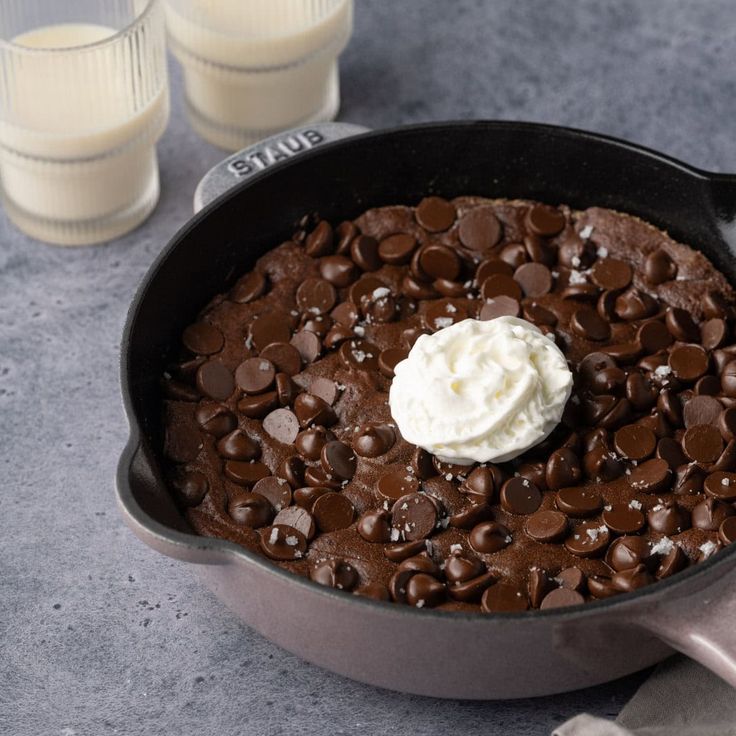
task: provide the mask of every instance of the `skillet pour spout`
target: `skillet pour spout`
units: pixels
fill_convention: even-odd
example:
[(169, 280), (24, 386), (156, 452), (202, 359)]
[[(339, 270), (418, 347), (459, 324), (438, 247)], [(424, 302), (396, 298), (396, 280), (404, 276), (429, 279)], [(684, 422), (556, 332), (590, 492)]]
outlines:
[(629, 674), (664, 659), (675, 649), (695, 658), (736, 688), (736, 544), (666, 580), (625, 595), (570, 608), (509, 614), (446, 613), (381, 603), (320, 586), (296, 576), (227, 541), (193, 535), (165, 485), (159, 460), (162, 435), (158, 378), (164, 370), (171, 346), (209, 298), (230, 285), (273, 245), (289, 237), (292, 225), (306, 212), (318, 211), (326, 219), (343, 220), (373, 206), (417, 201), (430, 192), (449, 198), (467, 193), (490, 197), (521, 197), (582, 208), (595, 205), (637, 215), (703, 252), (736, 284), (736, 177), (705, 172), (633, 144), (581, 131), (527, 123), (470, 121), (428, 124), (367, 133), (356, 126), (314, 126), (283, 134), (310, 144), (281, 146), (279, 136), (229, 158), (205, 177), (197, 192), (198, 214), (179, 231), (152, 266), (130, 308), (122, 346), (122, 391), (132, 435), (118, 467), (117, 488), (119, 508), (135, 535), (157, 551), (193, 566), (201, 581), (250, 626), (291, 652), (340, 674), (378, 686), (435, 697), (493, 699), (546, 695), (598, 684)]

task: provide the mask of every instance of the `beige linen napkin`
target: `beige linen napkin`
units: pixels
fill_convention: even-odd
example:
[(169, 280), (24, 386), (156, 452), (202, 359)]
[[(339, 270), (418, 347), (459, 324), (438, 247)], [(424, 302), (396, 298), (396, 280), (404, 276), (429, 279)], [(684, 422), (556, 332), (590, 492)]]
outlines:
[(566, 722), (554, 731), (553, 736), (736, 736), (736, 691), (715, 675), (695, 662), (682, 656), (676, 656), (661, 664), (639, 689), (614, 722), (582, 714)]

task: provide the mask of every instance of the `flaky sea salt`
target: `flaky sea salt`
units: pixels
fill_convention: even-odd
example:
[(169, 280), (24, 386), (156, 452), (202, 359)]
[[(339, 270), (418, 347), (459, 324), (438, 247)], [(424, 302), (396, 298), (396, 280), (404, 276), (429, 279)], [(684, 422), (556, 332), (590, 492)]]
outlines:
[(434, 319), (434, 323), (437, 328), (442, 329), (449, 327), (453, 324), (453, 319), (450, 317), (438, 317)]
[(660, 539), (652, 546), (651, 551), (652, 554), (657, 554), (666, 555), (671, 552), (675, 545), (673, 541), (668, 537), (665, 536)]
[(569, 278), (569, 285), (577, 285), (587, 283), (587, 279), (584, 273), (575, 270), (571, 270)]
[(579, 234), (582, 239), (589, 239), (593, 231), (593, 225), (587, 225), (580, 230)]
[(389, 289), (385, 287), (377, 287), (372, 293), (372, 298), (375, 300), (387, 296), (391, 293)]
[(718, 547), (715, 543), (711, 541), (707, 541), (698, 548), (702, 554), (706, 558), (710, 556), (716, 551)]

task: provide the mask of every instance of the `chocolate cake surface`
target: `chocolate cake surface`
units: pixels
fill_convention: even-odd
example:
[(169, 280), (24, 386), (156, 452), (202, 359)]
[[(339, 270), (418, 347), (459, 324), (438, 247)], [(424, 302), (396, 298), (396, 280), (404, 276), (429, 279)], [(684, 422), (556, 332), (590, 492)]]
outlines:
[[(723, 275), (700, 253), (635, 217), (595, 207), (579, 212), (527, 201), (427, 197), (416, 206), (389, 206), (369, 210), (352, 222), (305, 221), (294, 237), (263, 256), (228, 293), (216, 296), (184, 333), (176, 361), (163, 378), (166, 458), (172, 489), (196, 533), (230, 540), (297, 574), (352, 593), (419, 607), (494, 612), (557, 607), (618, 595), (648, 585), (710, 557), (736, 538), (736, 348), (733, 344), (734, 292)], [(395, 364), (405, 358), (416, 338), (469, 318), (487, 320), (502, 316), (523, 317), (556, 341), (574, 374), (574, 387), (561, 422), (547, 439), (508, 463), (460, 465), (447, 464), (402, 439), (387, 401)]]

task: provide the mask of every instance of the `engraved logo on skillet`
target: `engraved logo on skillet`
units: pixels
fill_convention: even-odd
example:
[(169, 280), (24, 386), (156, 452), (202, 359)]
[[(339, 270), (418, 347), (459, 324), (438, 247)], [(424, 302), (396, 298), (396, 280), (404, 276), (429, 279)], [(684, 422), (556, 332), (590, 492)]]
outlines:
[(309, 129), (284, 136), (277, 140), (250, 150), (245, 156), (235, 159), (228, 164), (228, 170), (237, 177), (242, 178), (264, 170), (274, 164), (315, 147), (326, 140), (323, 134), (315, 130)]

